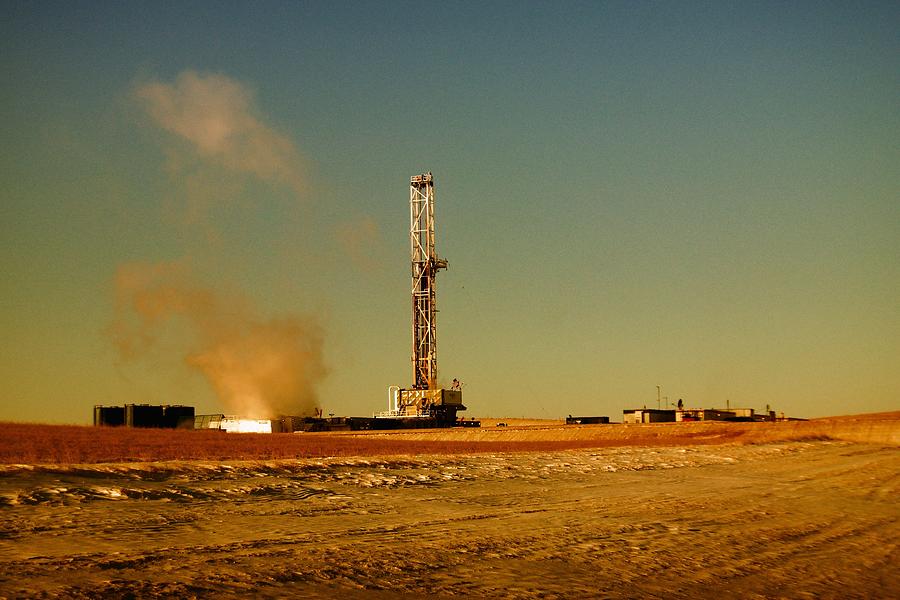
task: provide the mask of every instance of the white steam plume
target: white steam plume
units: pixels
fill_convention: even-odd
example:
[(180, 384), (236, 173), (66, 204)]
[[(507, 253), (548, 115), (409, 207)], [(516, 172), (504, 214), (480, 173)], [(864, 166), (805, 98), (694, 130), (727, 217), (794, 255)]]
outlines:
[(116, 295), (116, 315), (108, 331), (123, 359), (130, 360), (141, 358), (155, 349), (157, 339), (168, 322), (176, 318), (184, 323), (187, 341), (180, 360), (190, 368), (201, 372), (227, 410), (239, 415), (262, 418), (283, 415), (312, 415), (318, 405), (316, 388), (328, 373), (323, 361), (323, 336), (321, 328), (313, 319), (293, 317), (270, 319), (262, 319), (245, 299), (234, 296), (225, 296), (197, 282), (190, 269), (180, 262), (136, 263), (121, 264), (115, 277)]
[(304, 189), (303, 162), (300, 153), (290, 139), (271, 128), (261, 121), (255, 108), (253, 94), (240, 82), (220, 74), (205, 74), (189, 70), (181, 73), (173, 84), (155, 81), (145, 83), (135, 87), (134, 94), (148, 114), (158, 126), (188, 143), (199, 158), (235, 171), (254, 175), (264, 182), (285, 184), (299, 194)]

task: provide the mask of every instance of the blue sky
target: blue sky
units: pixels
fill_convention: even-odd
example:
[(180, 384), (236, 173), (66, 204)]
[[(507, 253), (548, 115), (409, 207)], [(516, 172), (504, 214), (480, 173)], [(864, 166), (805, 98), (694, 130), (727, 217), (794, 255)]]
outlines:
[[(2, 208), (0, 329), (8, 342), (0, 353), (0, 419), (86, 423), (93, 403), (194, 403), (202, 413), (228, 409), (219, 380), (191, 360), (221, 346), (231, 317), (262, 326), (295, 318), (321, 327), (320, 365), (329, 372), (300, 385), (331, 413), (364, 414), (383, 408), (388, 384), (409, 384), (408, 176), (430, 169), (436, 178), (439, 253), (451, 261), (438, 280), (440, 370), (444, 379), (460, 378), (473, 415), (555, 417), (571, 413), (619, 415), (623, 408), (656, 403), (656, 389), (691, 406), (769, 405), (799, 417), (900, 409), (900, 195), (898, 90), (900, 10), (896, 3), (676, 3), (662, 2), (498, 3), (56, 3), (6, 3), (0, 23), (0, 197)], [(208, 290), (218, 298), (215, 321), (170, 302), (166, 313), (129, 331), (144, 338), (140, 356), (124, 356), (109, 332), (123, 318), (135, 326), (133, 305), (122, 306), (121, 274), (138, 266), (177, 277), (183, 293)], [(210, 115), (224, 118), (241, 137), (210, 137)]]

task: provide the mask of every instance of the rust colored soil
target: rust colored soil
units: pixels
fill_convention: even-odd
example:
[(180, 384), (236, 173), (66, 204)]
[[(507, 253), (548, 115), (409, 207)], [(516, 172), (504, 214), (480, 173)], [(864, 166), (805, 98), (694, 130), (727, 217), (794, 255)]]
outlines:
[(212, 431), (137, 429), (9, 423), (0, 423), (0, 464), (86, 463), (181, 460), (247, 460), (337, 456), (430, 455), (564, 450), (624, 446), (683, 446), (729, 444), (753, 444), (786, 441), (819, 440), (839, 440), (886, 445), (900, 445), (900, 412), (777, 423), (728, 423), (716, 422), (633, 425), (597, 425), (565, 426), (556, 421), (545, 422), (531, 421), (530, 425), (477, 429), (409, 430), (382, 432), (360, 432), (285, 434), (228, 434)]

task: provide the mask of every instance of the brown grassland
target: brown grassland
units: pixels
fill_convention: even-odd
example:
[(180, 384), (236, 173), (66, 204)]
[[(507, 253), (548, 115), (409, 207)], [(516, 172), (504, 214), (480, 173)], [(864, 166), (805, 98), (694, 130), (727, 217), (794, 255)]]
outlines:
[(564, 425), (559, 421), (527, 421), (526, 425), (507, 419), (508, 427), (490, 426), (480, 429), (403, 430), (399, 431), (281, 434), (228, 434), (212, 431), (113, 428), (67, 425), (0, 423), (0, 464), (35, 464), (133, 462), (179, 460), (260, 460), (340, 456), (431, 455), (564, 450), (624, 446), (679, 446), (729, 444), (754, 444), (785, 441), (816, 440), (841, 440), (900, 446), (900, 411), (894, 412), (775, 423), (733, 423), (715, 422), (630, 425)]

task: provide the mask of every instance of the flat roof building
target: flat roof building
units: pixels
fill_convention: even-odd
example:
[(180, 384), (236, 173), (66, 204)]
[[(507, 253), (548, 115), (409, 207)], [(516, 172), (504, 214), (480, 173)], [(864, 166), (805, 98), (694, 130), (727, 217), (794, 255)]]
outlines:
[(623, 410), (623, 423), (643, 423), (666, 422), (676, 422), (675, 409), (651, 409), (643, 408), (641, 409), (627, 409)]

